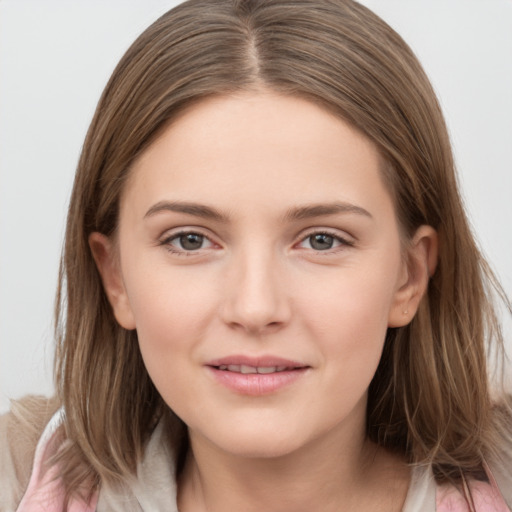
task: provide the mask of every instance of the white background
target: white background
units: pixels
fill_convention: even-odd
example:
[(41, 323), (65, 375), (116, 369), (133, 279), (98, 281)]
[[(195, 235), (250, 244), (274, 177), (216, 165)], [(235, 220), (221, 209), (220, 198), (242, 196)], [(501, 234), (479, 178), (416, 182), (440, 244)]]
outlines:
[[(68, 197), (82, 142), (100, 93), (115, 65), (128, 46), (146, 26), (178, 1), (167, 0), (59, 0), (0, 0), (0, 413), (8, 408), (8, 400), (29, 393), (52, 394), (51, 362), (53, 353), (52, 317), (54, 293)], [(482, 246), (510, 296), (512, 292), (512, 56), (512, 0), (364, 0), (364, 4), (372, 8), (397, 30), (413, 48), (426, 68), (444, 108), (453, 142), (464, 195), (470, 217)]]

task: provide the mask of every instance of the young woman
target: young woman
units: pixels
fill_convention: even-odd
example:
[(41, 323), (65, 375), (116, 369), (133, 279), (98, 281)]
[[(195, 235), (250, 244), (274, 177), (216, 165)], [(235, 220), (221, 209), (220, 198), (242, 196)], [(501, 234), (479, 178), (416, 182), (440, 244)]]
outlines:
[(502, 352), (502, 337), (492, 301), (497, 294), (509, 305), (475, 245), (460, 201), (446, 127), (432, 88), (412, 52), (395, 32), (367, 9), (349, 0), (227, 0), (192, 0), (167, 13), (139, 37), (118, 65), (100, 101), (84, 145), (70, 203), (58, 301), (57, 398), (47, 403), (26, 399), (2, 420), (1, 510), (38, 510), (321, 511), (508, 511), (512, 501), (510, 410), (505, 394), (491, 390), (487, 355)]

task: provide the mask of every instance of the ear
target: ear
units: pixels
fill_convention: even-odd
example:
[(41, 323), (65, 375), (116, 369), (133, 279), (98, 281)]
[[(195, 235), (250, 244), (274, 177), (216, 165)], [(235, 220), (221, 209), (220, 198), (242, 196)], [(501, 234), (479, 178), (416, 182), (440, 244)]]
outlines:
[(91, 251), (101, 277), (104, 289), (117, 321), (121, 326), (128, 330), (135, 329), (135, 320), (126, 291), (120, 267), (118, 252), (114, 242), (108, 237), (98, 232), (94, 232), (90, 234), (88, 241)]
[(423, 225), (416, 232), (408, 245), (404, 259), (403, 268), (388, 319), (388, 327), (401, 327), (408, 324), (417, 312), (420, 302), (427, 290), (429, 279), (434, 273), (437, 265), (438, 255), (438, 234), (431, 226)]

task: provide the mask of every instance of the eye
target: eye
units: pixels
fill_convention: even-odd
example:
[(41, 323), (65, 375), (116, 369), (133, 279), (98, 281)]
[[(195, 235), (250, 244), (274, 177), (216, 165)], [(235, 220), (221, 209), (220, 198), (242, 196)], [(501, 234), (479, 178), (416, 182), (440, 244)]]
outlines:
[(213, 242), (209, 240), (206, 236), (200, 233), (189, 231), (191, 232), (180, 232), (172, 235), (163, 240), (161, 244), (168, 247), (171, 252), (180, 253), (184, 253), (198, 251), (202, 249), (207, 249), (213, 247)]
[(310, 234), (299, 243), (299, 247), (307, 249), (312, 249), (315, 251), (329, 251), (344, 246), (352, 246), (353, 242), (347, 240), (337, 235), (327, 232), (316, 232)]

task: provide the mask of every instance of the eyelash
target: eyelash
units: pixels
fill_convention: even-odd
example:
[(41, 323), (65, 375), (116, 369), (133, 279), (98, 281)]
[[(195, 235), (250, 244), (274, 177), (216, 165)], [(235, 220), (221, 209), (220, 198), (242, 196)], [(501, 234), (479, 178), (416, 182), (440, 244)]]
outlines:
[(198, 254), (201, 249), (194, 250), (178, 249), (173, 247), (171, 243), (176, 240), (183, 236), (190, 235), (196, 235), (200, 237), (204, 240), (207, 240), (210, 244), (215, 245), (208, 236), (196, 230), (189, 229), (191, 230), (182, 230), (178, 232), (166, 237), (161, 241), (159, 245), (164, 246), (166, 250), (175, 255), (180, 256), (188, 257), (193, 256)]
[[(196, 230), (182, 230), (164, 238), (159, 244), (160, 245), (165, 247), (167, 251), (175, 255), (187, 257), (198, 255), (203, 248), (195, 249), (197, 250), (178, 249), (173, 246), (172, 242), (186, 235), (196, 235), (207, 241), (213, 245), (218, 245), (210, 239), (210, 237)], [(314, 230), (302, 236), (300, 240), (293, 246), (295, 247), (303, 243), (314, 236), (326, 236), (330, 237), (339, 244), (337, 247), (321, 250), (316, 250), (312, 248), (313, 252), (323, 255), (327, 255), (335, 253), (345, 248), (354, 246), (354, 242), (343, 237), (333, 231), (322, 229), (324, 230)]]
[(316, 253), (320, 255), (329, 255), (345, 249), (354, 246), (354, 241), (348, 239), (341, 236), (336, 232), (324, 229), (319, 230), (313, 230), (309, 232), (304, 236), (303, 235), (298, 244), (301, 244), (315, 236), (326, 236), (330, 237), (340, 245), (332, 248), (321, 250), (317, 250), (311, 249)]

